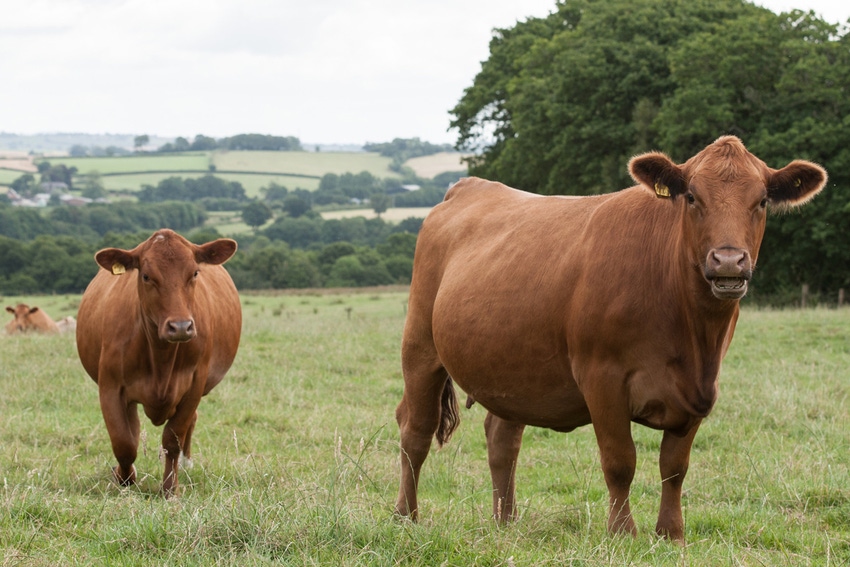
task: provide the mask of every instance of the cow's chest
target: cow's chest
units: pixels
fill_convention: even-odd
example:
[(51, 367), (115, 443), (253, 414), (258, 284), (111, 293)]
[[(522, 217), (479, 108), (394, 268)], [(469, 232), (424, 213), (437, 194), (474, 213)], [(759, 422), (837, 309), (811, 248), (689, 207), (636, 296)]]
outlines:
[(146, 415), (154, 425), (161, 425), (173, 416), (177, 407), (191, 389), (194, 377), (193, 369), (184, 368), (177, 371), (170, 371), (166, 372), (149, 370), (145, 372), (137, 372), (132, 380), (128, 380), (128, 386), (126, 392), (127, 400), (141, 404)]
[(664, 367), (634, 372), (627, 380), (627, 393), (632, 414), (632, 419), (636, 422), (656, 429), (684, 431), (692, 427), (694, 421), (706, 417), (716, 401), (718, 374), (716, 370), (696, 369), (685, 370), (676, 364), (669, 364)]

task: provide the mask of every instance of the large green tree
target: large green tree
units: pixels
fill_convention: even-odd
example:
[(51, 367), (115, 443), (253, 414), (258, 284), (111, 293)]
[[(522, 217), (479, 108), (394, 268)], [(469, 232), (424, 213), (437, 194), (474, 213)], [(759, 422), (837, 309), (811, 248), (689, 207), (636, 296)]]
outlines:
[(778, 15), (743, 0), (564, 0), (549, 17), (530, 19), (494, 33), (488, 59), (451, 113), (459, 135), (458, 148), (479, 151), (470, 164), (470, 173), (543, 194), (593, 194), (620, 189), (632, 184), (625, 169), (630, 156), (656, 148), (682, 162), (722, 134), (735, 134), (771, 167), (782, 167), (795, 158), (813, 159), (826, 167), (832, 179), (822, 195), (801, 211), (770, 219), (755, 289), (766, 294), (808, 283), (823, 292), (850, 285), (850, 249), (841, 244), (850, 232), (850, 60), (850, 38), (847, 29), (822, 21), (813, 14), (797, 11)]

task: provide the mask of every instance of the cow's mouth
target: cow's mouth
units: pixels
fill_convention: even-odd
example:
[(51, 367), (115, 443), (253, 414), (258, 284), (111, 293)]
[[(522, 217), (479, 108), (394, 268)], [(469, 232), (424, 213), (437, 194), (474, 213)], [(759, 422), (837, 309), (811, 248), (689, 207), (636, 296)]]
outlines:
[(748, 285), (748, 280), (743, 277), (715, 277), (710, 280), (712, 293), (719, 299), (740, 299), (747, 293)]

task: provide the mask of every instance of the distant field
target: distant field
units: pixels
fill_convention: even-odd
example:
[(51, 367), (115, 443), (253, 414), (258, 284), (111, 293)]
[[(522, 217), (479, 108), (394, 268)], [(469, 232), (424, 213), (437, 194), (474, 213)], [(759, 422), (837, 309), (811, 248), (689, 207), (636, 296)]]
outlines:
[(213, 154), (213, 163), (219, 171), (251, 171), (298, 174), (321, 177), (327, 173), (343, 174), (347, 172), (356, 173), (367, 171), (378, 178), (395, 178), (399, 175), (389, 170), (391, 160), (376, 153), (358, 152), (282, 152), (260, 151), (220, 151)]
[(5, 169), (0, 169), (0, 185), (9, 185), (18, 178), (26, 172), (16, 171)]
[[(381, 214), (381, 218), (389, 222), (399, 222), (409, 217), (425, 218), (432, 208), (426, 207), (409, 207), (407, 208), (390, 208), (386, 212)], [(371, 209), (352, 209), (350, 210), (344, 210), (324, 212), (320, 214), (325, 220), (358, 217), (374, 218), (378, 215)]]
[(210, 163), (208, 153), (204, 152), (181, 154), (147, 154), (136, 156), (101, 157), (81, 158), (49, 158), (51, 165), (63, 164), (69, 167), (76, 167), (80, 175), (95, 171), (105, 176), (117, 173), (159, 171), (207, 171)]
[[(241, 183), (249, 197), (257, 197), (260, 193), (260, 188), (267, 187), (272, 181), (291, 189), (301, 188), (312, 191), (318, 188), (319, 179), (313, 178), (268, 174), (236, 174), (214, 173), (218, 177), (230, 181), (237, 181)], [(191, 173), (175, 171), (163, 173), (145, 173), (125, 175), (114, 175), (103, 177), (102, 181), (106, 190), (119, 191), (123, 190), (136, 191), (146, 184), (155, 185), (167, 177), (197, 178), (207, 174), (206, 172)]]
[[(292, 189), (300, 188), (310, 190), (317, 189), (320, 178), (327, 173), (344, 174), (366, 171), (379, 178), (399, 178), (398, 174), (389, 169), (392, 160), (373, 152), (283, 152), (261, 151), (216, 151), (212, 152), (191, 152), (176, 154), (149, 154), (109, 157), (53, 157), (47, 158), (52, 165), (64, 164), (68, 167), (77, 167), (78, 177), (93, 172), (98, 172), (106, 189), (113, 191), (136, 191), (146, 184), (155, 185), (163, 179), (172, 176), (195, 178), (209, 173), (211, 166), (215, 166), (215, 176), (241, 183), (250, 197), (259, 195), (259, 189), (274, 182)], [(429, 178), (446, 171), (462, 171), (467, 168), (460, 161), (462, 154), (445, 152), (439, 154), (408, 160), (405, 165), (410, 166), (420, 177)], [(0, 170), (0, 185), (7, 185), (19, 177), (27, 168), (35, 169), (28, 156), (9, 155), (0, 157), (0, 169), (6, 164), (8, 168)]]
[(469, 154), (443, 152), (437, 154), (409, 159), (404, 165), (411, 168), (419, 177), (430, 179), (441, 173), (447, 172), (466, 171), (468, 167), (461, 160)]

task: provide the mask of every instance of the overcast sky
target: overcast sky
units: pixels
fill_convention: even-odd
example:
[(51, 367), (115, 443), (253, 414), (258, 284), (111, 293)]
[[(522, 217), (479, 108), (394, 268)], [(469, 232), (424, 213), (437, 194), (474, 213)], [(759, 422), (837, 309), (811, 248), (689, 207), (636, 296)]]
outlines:
[[(250, 132), (297, 137), (304, 143), (361, 143), (416, 137), (435, 143), (454, 143), (457, 133), (449, 130), (449, 112), (489, 55), (488, 44), (493, 28), (511, 27), (519, 20), (543, 16), (554, 9), (555, 0), (0, 0), (0, 132), (26, 134), (56, 132), (108, 133), (192, 138), (198, 133), (218, 137)], [(850, 15), (848, 0), (756, 0), (776, 12), (796, 8), (815, 11), (830, 22), (846, 22)]]

